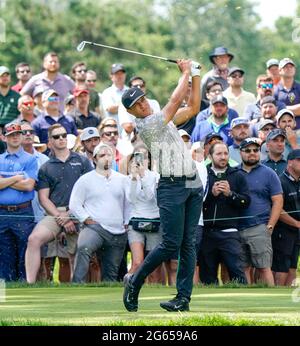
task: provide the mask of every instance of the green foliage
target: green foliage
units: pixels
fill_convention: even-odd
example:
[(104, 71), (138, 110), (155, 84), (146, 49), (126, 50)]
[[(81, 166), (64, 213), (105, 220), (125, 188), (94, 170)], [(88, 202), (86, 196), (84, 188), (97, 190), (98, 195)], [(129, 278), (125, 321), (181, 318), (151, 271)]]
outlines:
[(240, 66), (246, 70), (246, 88), (255, 92), (255, 80), (257, 75), (265, 71), (265, 61), (271, 57), (281, 58), (285, 56), (296, 58), (300, 55), (299, 43), (292, 42), (292, 34), (297, 24), (290, 18), (278, 18), (275, 30), (258, 27), (260, 19), (253, 9), (253, 3), (247, 0), (88, 0), (11, 0), (5, 2), (5, 16), (1, 16), (6, 26), (6, 42), (0, 43), (0, 62), (12, 69), (19, 61), (28, 61), (33, 67), (35, 73), (41, 72), (42, 57), (49, 51), (56, 51), (60, 56), (62, 72), (69, 74), (71, 66), (77, 61), (85, 61), (90, 69), (96, 70), (100, 77), (98, 89), (102, 90), (110, 84), (109, 73), (110, 65), (115, 62), (121, 62), (126, 66), (129, 79), (134, 73), (143, 76), (147, 81), (151, 96), (156, 98), (163, 104), (167, 99), (177, 82), (179, 74), (175, 65), (148, 58), (97, 47), (87, 46), (82, 53), (76, 52), (76, 46), (83, 40), (87, 40), (170, 58), (189, 57), (200, 61), (205, 72), (212, 67), (207, 56), (213, 48), (224, 44), (236, 56), (232, 64)]

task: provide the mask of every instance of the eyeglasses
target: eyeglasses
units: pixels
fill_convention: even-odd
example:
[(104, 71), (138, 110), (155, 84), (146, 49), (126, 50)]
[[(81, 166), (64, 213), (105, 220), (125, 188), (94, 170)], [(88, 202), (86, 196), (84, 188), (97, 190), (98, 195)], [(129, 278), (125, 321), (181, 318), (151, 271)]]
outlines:
[(31, 135), (35, 133), (35, 131), (33, 130), (22, 130), (22, 134), (24, 135), (28, 135), (26, 134)]
[(230, 75), (230, 77), (235, 79), (236, 78), (241, 78), (244, 76), (241, 74), (234, 74)]
[(67, 138), (67, 133), (61, 133), (63, 134), (52, 135), (52, 138), (55, 140), (57, 140), (61, 138), (63, 139)]
[(57, 96), (50, 96), (49, 98), (48, 96), (48, 101), (51, 102), (59, 102), (59, 97)]
[(268, 89), (266, 88), (272, 89), (273, 87), (273, 83), (261, 83), (260, 82), (259, 87), (263, 89)]
[(267, 127), (260, 130), (264, 132), (272, 131), (274, 128), (275, 127)]
[(92, 82), (96, 82), (98, 80), (94, 79), (90, 79), (92, 80), (87, 80), (87, 82), (91, 83)]
[(118, 135), (118, 131), (106, 131), (108, 132), (103, 132), (103, 135), (110, 137), (113, 136), (117, 136)]
[(19, 70), (18, 73), (24, 74), (25, 73), (29, 73), (32, 71), (30, 70)]
[(248, 154), (252, 152), (255, 153), (257, 153), (261, 150), (259, 148), (255, 148), (251, 149), (249, 148), (244, 149), (240, 150)]
[(87, 69), (81, 69), (74, 72), (82, 73), (86, 73), (87, 71)]
[(34, 102), (33, 101), (27, 101), (29, 102), (24, 102), (21, 104), (27, 107), (29, 106), (33, 107), (34, 106)]

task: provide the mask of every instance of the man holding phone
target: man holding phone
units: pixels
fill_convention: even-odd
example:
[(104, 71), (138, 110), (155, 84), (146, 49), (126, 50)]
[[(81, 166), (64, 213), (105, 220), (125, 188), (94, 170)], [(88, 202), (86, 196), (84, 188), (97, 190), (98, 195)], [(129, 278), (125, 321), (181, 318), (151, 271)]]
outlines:
[[(153, 113), (143, 91), (138, 88), (131, 88), (123, 94), (122, 103), (129, 113), (135, 116), (137, 128), (141, 137), (157, 164), (160, 175), (160, 180), (158, 186), (157, 195), (162, 231), (162, 242), (148, 254), (143, 263), (125, 284), (123, 302), (127, 311), (138, 311), (138, 295), (146, 277), (159, 265), (172, 257), (173, 253), (179, 250), (180, 256), (176, 284), (178, 293), (172, 300), (159, 304), (162, 308), (168, 311), (188, 311), (193, 285), (193, 277), (196, 260), (196, 228), (199, 220), (202, 203), (202, 185), (190, 153), (180, 136), (175, 126), (186, 121), (198, 112), (200, 104), (200, 69), (198, 63), (193, 63), (189, 60), (178, 60), (177, 63), (182, 75), (167, 105), (159, 112)], [(190, 74), (192, 75), (192, 89), (187, 107), (180, 108), (183, 100), (187, 93)]]
[(217, 272), (220, 262), (224, 263), (227, 267), (230, 279), (242, 283), (246, 283), (246, 279), (243, 271), (242, 264), (240, 260), (241, 246), (238, 230), (238, 218), (240, 210), (248, 208), (250, 201), (248, 185), (243, 173), (237, 168), (230, 167), (228, 163), (229, 159), (229, 152), (228, 147), (225, 143), (217, 142), (210, 147), (209, 153), (212, 163), (207, 167), (208, 173), (208, 191), (207, 196), (203, 205), (204, 229), (200, 253), (200, 279), (205, 284), (218, 284)]

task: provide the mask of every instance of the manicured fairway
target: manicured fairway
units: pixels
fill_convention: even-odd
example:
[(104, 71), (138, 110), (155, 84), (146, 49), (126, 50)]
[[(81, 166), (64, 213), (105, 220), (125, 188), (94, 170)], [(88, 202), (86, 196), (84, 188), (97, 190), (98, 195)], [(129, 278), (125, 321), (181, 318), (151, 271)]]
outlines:
[(122, 299), (123, 288), (119, 286), (109, 287), (80, 286), (76, 287), (67, 286), (57, 287), (22, 287), (6, 289), (6, 302), (0, 303), (0, 325), (149, 325), (276, 325), (300, 325), (300, 302), (293, 302), (292, 297), (293, 289), (273, 288), (208, 288), (196, 287), (193, 292), (193, 297), (190, 308), (192, 312), (184, 313), (169, 313), (162, 310), (159, 306), (160, 301), (170, 299), (175, 293), (175, 289), (168, 287), (144, 287), (140, 295), (139, 312), (135, 313), (129, 313), (123, 308)]

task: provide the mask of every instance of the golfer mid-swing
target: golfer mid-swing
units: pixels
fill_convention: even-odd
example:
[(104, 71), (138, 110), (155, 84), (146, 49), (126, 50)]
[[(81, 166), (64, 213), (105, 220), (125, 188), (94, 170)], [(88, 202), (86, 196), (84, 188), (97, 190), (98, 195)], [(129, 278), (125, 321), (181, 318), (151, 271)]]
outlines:
[[(150, 252), (137, 272), (128, 277), (125, 283), (123, 301), (127, 311), (138, 311), (138, 295), (146, 277), (159, 265), (170, 258), (175, 252), (179, 250), (179, 262), (177, 276), (177, 294), (174, 299), (160, 304), (161, 307), (169, 311), (188, 311), (192, 291), (196, 254), (195, 242), (196, 238), (196, 227), (198, 223), (202, 204), (202, 186), (189, 151), (178, 133), (175, 124), (181, 124), (199, 112), (200, 102), (200, 73), (199, 64), (193, 63), (189, 60), (178, 60), (177, 63), (182, 75), (167, 105), (158, 113), (153, 113), (143, 91), (138, 88), (132, 88), (123, 93), (122, 102), (128, 112), (136, 117), (136, 125), (140, 136), (151, 153), (152, 157), (156, 162), (160, 175), (160, 179), (157, 191), (157, 197), (160, 214), (160, 219), (162, 230), (162, 241), (155, 249)], [(187, 94), (190, 74), (192, 75), (192, 88), (187, 107), (180, 108), (182, 102)]]

